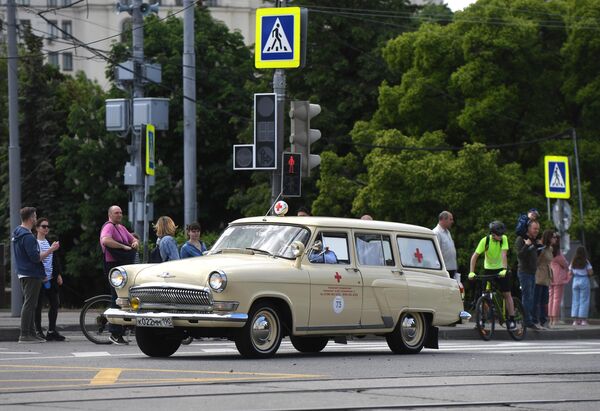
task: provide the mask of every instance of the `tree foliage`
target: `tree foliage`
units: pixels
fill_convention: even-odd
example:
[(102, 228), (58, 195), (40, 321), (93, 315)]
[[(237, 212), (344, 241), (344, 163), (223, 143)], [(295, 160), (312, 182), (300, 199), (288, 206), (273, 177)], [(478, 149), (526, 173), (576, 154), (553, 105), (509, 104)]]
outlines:
[[(313, 204), (317, 214), (359, 215), (367, 212), (381, 219), (414, 223), (434, 227), (438, 213), (445, 208), (453, 211), (456, 218), (455, 229), (461, 264), (465, 265), (477, 239), (492, 219), (503, 219), (511, 229), (519, 213), (531, 207), (545, 210), (543, 155), (573, 155), (572, 141), (551, 140), (531, 143), (549, 136), (578, 127), (583, 196), (588, 209), (584, 224), (593, 253), (600, 253), (594, 240), (599, 237), (597, 204), (600, 193), (591, 161), (597, 161), (600, 153), (596, 141), (599, 64), (596, 58), (600, 28), (600, 9), (594, 1), (480, 0), (464, 11), (455, 14), (453, 23), (428, 13), (428, 21), (413, 32), (404, 33), (389, 41), (381, 52), (391, 75), (382, 79), (379, 89), (378, 106), (370, 120), (356, 122), (351, 134), (353, 147), (351, 154), (324, 153), (320, 180), (318, 197)], [(576, 217), (571, 237), (579, 237), (580, 222)], [(545, 215), (544, 226), (551, 226)]]

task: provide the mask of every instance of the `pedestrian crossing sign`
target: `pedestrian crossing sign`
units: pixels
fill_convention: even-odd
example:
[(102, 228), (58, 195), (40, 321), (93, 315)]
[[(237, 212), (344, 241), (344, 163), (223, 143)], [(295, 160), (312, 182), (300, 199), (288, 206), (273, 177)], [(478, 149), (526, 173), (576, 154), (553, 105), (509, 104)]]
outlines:
[(546, 198), (553, 198), (566, 199), (570, 198), (570, 185), (568, 161), (568, 157), (564, 156), (545, 156), (545, 180)]
[(298, 68), (301, 64), (301, 9), (298, 7), (286, 7), (282, 8), (259, 8), (256, 12), (255, 68)]

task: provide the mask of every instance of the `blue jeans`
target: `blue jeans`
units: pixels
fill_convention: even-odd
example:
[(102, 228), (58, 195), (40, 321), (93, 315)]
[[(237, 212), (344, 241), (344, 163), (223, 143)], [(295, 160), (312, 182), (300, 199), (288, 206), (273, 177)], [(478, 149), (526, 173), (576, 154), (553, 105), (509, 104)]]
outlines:
[(532, 321), (541, 325), (545, 325), (548, 319), (547, 314), (547, 307), (549, 300), (549, 286), (540, 285), (536, 284), (534, 292), (534, 307)]
[(522, 272), (518, 272), (518, 276), (520, 283), (522, 302), (524, 310), (525, 320), (525, 325), (529, 326), (533, 325), (534, 313), (535, 278), (535, 274), (531, 274)]
[(571, 316), (575, 318), (584, 319), (588, 319), (590, 298), (590, 280), (588, 276), (581, 276), (575, 275), (573, 278), (572, 293), (573, 291), (572, 301)]

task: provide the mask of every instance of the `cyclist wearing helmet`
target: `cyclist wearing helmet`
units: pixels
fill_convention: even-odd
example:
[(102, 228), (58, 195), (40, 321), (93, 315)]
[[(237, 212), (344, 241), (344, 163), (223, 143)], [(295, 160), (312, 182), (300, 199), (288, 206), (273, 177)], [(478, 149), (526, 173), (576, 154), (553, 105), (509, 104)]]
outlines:
[(507, 235), (505, 235), (506, 229), (505, 225), (499, 221), (493, 221), (489, 226), (490, 234), (480, 240), (476, 249), (471, 258), (470, 265), (470, 272), (468, 277), (471, 281), (476, 278), (475, 270), (478, 258), (481, 254), (485, 254), (484, 262), (485, 276), (498, 275), (494, 280), (497, 284), (504, 297), (509, 317), (507, 324), (507, 328), (512, 330), (516, 328), (514, 317), (514, 306), (511, 291), (509, 278), (507, 276), (507, 269), (508, 265), (507, 256), (507, 252), (509, 248)]

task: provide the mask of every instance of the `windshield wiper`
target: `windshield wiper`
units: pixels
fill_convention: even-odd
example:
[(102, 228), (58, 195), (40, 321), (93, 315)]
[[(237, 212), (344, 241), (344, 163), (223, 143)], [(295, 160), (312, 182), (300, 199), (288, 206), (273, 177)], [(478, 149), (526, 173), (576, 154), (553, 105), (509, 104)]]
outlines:
[(266, 250), (258, 249), (259, 248), (246, 247), (246, 250), (249, 250), (265, 254), (270, 256), (273, 257), (274, 255), (270, 252)]

